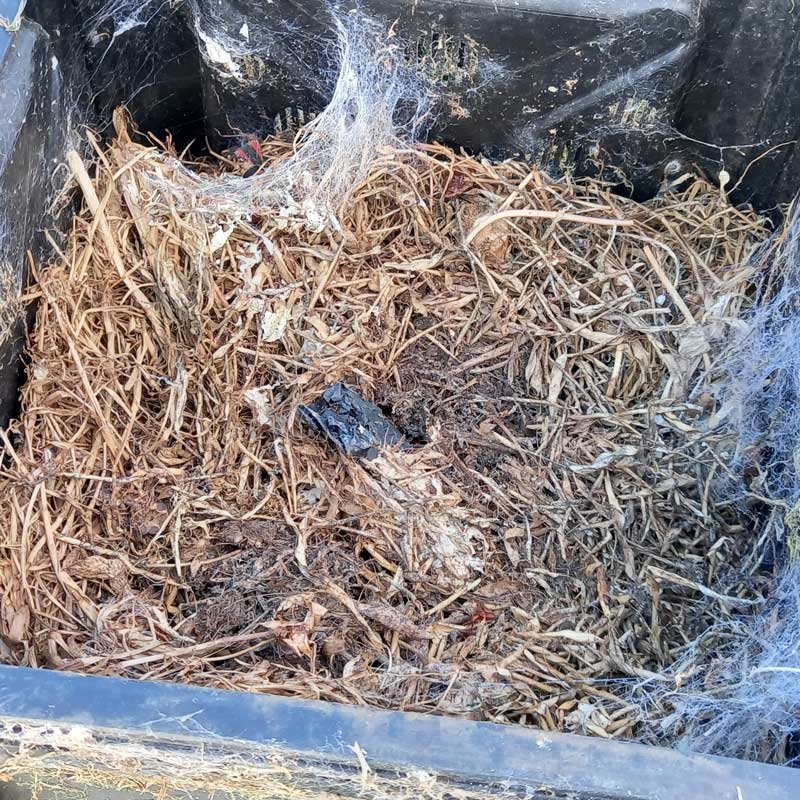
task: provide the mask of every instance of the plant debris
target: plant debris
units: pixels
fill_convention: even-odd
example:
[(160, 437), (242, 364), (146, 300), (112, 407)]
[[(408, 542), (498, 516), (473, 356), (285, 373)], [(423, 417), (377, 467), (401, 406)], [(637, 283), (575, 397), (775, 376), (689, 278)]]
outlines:
[[(646, 204), (625, 199), (597, 181), (556, 180), (523, 162), (487, 163), (436, 145), (385, 149), (336, 214), (337, 225), (310, 227), (276, 209), (234, 214), (232, 200), (181, 205), (175, 199), (198, 171), (207, 182), (231, 167), (214, 159), (182, 166), (168, 144), (139, 145), (122, 129), (87, 172), (75, 154), (70, 160), (86, 199), (62, 256), (37, 274), (38, 320), (29, 342), (30, 368), (19, 421), (3, 437), (0, 508), (5, 530), (0, 550), (1, 632), (15, 663), (457, 715), (614, 737), (631, 733), (638, 713), (614, 687), (625, 676), (660, 676), (709, 623), (745, 610), (764, 595), (753, 536), (710, 492), (726, 440), (706, 424), (715, 406), (702, 384), (720, 343), (747, 301), (749, 254), (767, 233), (754, 213), (731, 206), (719, 188), (685, 176)], [(376, 407), (384, 418), (365, 440), (347, 440), (337, 416), (354, 419)], [(267, 165), (290, 158), (293, 144), (273, 138), (260, 147)], [(310, 416), (321, 424), (327, 438), (304, 422)]]

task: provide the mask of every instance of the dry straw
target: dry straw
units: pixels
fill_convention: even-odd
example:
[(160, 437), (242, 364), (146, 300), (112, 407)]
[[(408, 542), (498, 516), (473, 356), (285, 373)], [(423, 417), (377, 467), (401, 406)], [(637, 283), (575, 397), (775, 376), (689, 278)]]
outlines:
[[(74, 153), (70, 162), (85, 200), (65, 249), (46, 270), (35, 264), (39, 307), (20, 419), (2, 438), (0, 579), (2, 647), (13, 663), (484, 718), (616, 738), (631, 733), (637, 713), (614, 689), (614, 677), (658, 677), (711, 622), (752, 608), (760, 596), (751, 534), (710, 493), (725, 444), (702, 423), (713, 403), (699, 388), (720, 342), (746, 302), (747, 272), (739, 267), (765, 233), (755, 215), (732, 207), (717, 187), (686, 177), (645, 205), (617, 196), (599, 181), (556, 181), (522, 163), (489, 164), (436, 145), (386, 149), (374, 159), (364, 180), (336, 212), (337, 225), (315, 231), (271, 208), (238, 216), (170, 202), (194, 176), (160, 146), (135, 143), (121, 124), (118, 138), (88, 166)], [(297, 408), (341, 380), (383, 408), (413, 445), (368, 463), (345, 458), (302, 421)], [(233, 167), (213, 158), (190, 167), (209, 181)], [(273, 139), (263, 145), (271, 164), (291, 156), (292, 143)]]

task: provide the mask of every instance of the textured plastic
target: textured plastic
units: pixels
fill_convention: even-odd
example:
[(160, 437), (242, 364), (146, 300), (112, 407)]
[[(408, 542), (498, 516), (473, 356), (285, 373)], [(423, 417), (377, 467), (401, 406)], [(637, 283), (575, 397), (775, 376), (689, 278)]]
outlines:
[(760, 209), (773, 209), (792, 200), (800, 188), (800, 45), (800, 4), (789, 0), (703, 0), (703, 32), (695, 68), (687, 85), (677, 125), (688, 138), (682, 143), (688, 158), (699, 161), (712, 173), (724, 169), (731, 175), (731, 186), (739, 185), (733, 197), (740, 202), (750, 202)]
[(404, 438), (402, 434), (377, 406), (365, 400), (353, 390), (342, 383), (336, 383), (325, 390), (321, 397), (309, 405), (300, 407), (300, 411), (309, 423), (326, 436), (343, 454), (371, 459), (376, 458), (382, 446), (402, 446)]
[[(26, 253), (30, 250), (37, 256), (44, 243), (42, 229), (46, 221), (52, 187), (52, 176), (63, 150), (66, 110), (62, 103), (60, 70), (48, 36), (39, 26), (25, 19), (10, 30), (0, 29), (0, 178), (0, 261), (18, 275), (20, 285), (24, 286), (27, 279)], [(25, 335), (25, 319), (23, 314), (8, 339), (0, 343), (0, 426), (4, 426), (15, 409), (22, 370), (20, 355)], [(18, 5), (17, 0), (0, 0), (0, 18), (14, 20)]]
[[(84, 51), (91, 82), (93, 109), (104, 132), (110, 129), (111, 114), (118, 105), (125, 104), (140, 130), (163, 135), (168, 130), (182, 147), (196, 136), (202, 141), (205, 125), (201, 95), (200, 60), (197, 41), (183, 13), (177, 12), (182, 3), (154, 4), (149, 23), (131, 28), (120, 37), (110, 24), (96, 26), (92, 24), (97, 12), (111, 4), (106, 0), (60, 0), (75, 20), (68, 37)], [(51, 0), (33, 0), (34, 5)]]
[[(699, 33), (699, 4), (693, 0), (618, 0), (609, 2), (570, 0), (499, 0), (489, 3), (436, 0), (420, 3), (409, 0), (361, 0), (358, 8), (393, 25), (399, 37), (409, 43), (408, 63), (437, 82), (446, 95), (430, 135), (447, 143), (499, 157), (521, 155), (545, 162), (551, 169), (596, 172), (598, 163), (604, 164), (610, 176), (624, 173), (642, 194), (654, 191), (671, 154), (663, 131), (673, 127), (683, 86), (693, 62)], [(320, 43), (329, 35), (324, 1), (297, 3), (292, 0), (273, 0), (266, 15), (261, 0), (197, 0), (197, 27), (208, 26), (222, 41), (236, 41), (245, 22), (252, 52), (269, 54), (257, 63), (256, 78), (246, 84), (204, 66), (204, 99), (210, 134), (224, 137), (269, 122), (280, 127), (319, 111), (327, 98), (315, 91), (330, 54)], [(282, 27), (295, 32), (294, 36), (276, 35), (276, 18)]]
[[(450, 143), (495, 155), (519, 152), (557, 167), (594, 171), (598, 155), (643, 194), (654, 191), (668, 165), (696, 162), (711, 172), (727, 168), (740, 197), (766, 207), (791, 199), (800, 178), (795, 141), (799, 133), (800, 64), (796, 5), (789, 0), (533, 0), (396, 2), (361, 0), (366, 10), (398, 21), (398, 29), (412, 44), (408, 61), (449, 84), (451, 100), (431, 134)], [(321, 794), (330, 788), (321, 777), (332, 764), (353, 795), (361, 794), (360, 772), (351, 746), (359, 742), (378, 774), (430, 771), (462, 798), (498, 796), (668, 800), (781, 800), (800, 797), (800, 772), (584, 738), (467, 722), (265, 697), (0, 667), (0, 742), (10, 752), (19, 745), (15, 725), (82, 726), (106, 744), (148, 741), (167, 748), (179, 741), (199, 756), (215, 749), (234, 757), (293, 752), (304, 767), (292, 778)], [(60, 75), (86, 89), (101, 122), (118, 103), (126, 102), (143, 130), (178, 133), (178, 141), (265, 131), (301, 121), (327, 101), (308, 72), (319, 73), (328, 61), (318, 1), (196, 0), (203, 15), (235, 37), (246, 21), (254, 44), (269, 37), (275, 18), (291, 24), (301, 39), (278, 39), (247, 91), (211, 69), (202, 57), (202, 43), (182, 7), (114, 39), (113, 30), (86, 31), (82, 26), (103, 0), (28, 0), (28, 12), (48, 30), (27, 21), (0, 28), (0, 256), (24, 269), (26, 249), (41, 250), (54, 164), (62, 152), (67, 107)], [(0, 426), (12, 414), (20, 378), (21, 324), (13, 340), (0, 347)], [(0, 18), (15, 21), (20, 0), (0, 0)], [(31, 796), (30, 790), (15, 783), (0, 789), (0, 798)], [(70, 752), (65, 747), (46, 751), (54, 769)], [(298, 48), (299, 40), (317, 42), (316, 49)]]
[[(682, 754), (671, 750), (564, 734), (551, 734), (524, 728), (286, 698), (16, 668), (0, 667), (0, 745), (13, 752), (17, 740), (41, 740), (40, 750), (49, 754), (43, 765), (54, 774), (74, 757), (70, 742), (85, 745), (93, 736), (108, 763), (96, 765), (100, 772), (127, 763), (120, 782), (136, 788), (143, 774), (158, 775), (157, 750), (180, 747), (189, 765), (194, 757), (234, 764), (267, 764), (274, 775), (276, 763), (285, 769), (286, 792), (275, 791), (275, 797), (330, 796), (386, 797), (381, 791), (396, 776), (409, 776), (408, 790), (423, 775), (429, 782), (426, 797), (494, 798), (560, 798), (564, 800), (782, 800), (800, 797), (800, 771), (734, 760)], [(356, 750), (363, 752), (372, 774), (366, 784)], [(142, 742), (148, 742), (153, 761), (142, 757)], [(132, 798), (147, 796), (134, 790), (125, 795)], [(137, 758), (125, 758), (130, 750)]]

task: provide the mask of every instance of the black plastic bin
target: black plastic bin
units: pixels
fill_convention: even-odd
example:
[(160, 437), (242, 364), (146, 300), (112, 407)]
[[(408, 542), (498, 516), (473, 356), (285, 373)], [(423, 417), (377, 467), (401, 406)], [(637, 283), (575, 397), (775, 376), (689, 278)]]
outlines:
[[(254, 796), (295, 798), (331, 796), (471, 798), (502, 796), (588, 800), (789, 800), (800, 797), (800, 771), (563, 734), (328, 704), (0, 666), (0, 751), (29, 759), (30, 771), (5, 775), (0, 756), (0, 798), (207, 796), (225, 793), (225, 775), (247, 771)], [(602, 150), (606, 170), (641, 197), (654, 193), (664, 178), (695, 163), (712, 175), (727, 172), (737, 198), (768, 212), (790, 200), (800, 181), (796, 144), (800, 122), (800, 59), (798, 13), (788, 0), (462, 0), (364, 0), (359, 7), (397, 21), (409, 43), (409, 60), (439, 73), (463, 113), (443, 113), (431, 135), (449, 143), (498, 156), (521, 153), (557, 169), (591, 173)], [(24, 285), (27, 251), (45, 253), (44, 229), (55, 224), (50, 200), (64, 176), (59, 172), (73, 108), (80, 104), (102, 131), (113, 108), (125, 100), (141, 129), (174, 134), (179, 142), (206, 138), (219, 145), (260, 119), (260, 133), (295, 123), (318, 111), (327, 99), (302, 78), (322, 63), (297, 59), (292, 37), (285, 37), (245, 90), (209, 69), (198, 30), (207, 19), (234, 38), (246, 22), (253, 42), (276, 20), (299, 35), (322, 34), (321, 1), (209, 0), (163, 5), (119, 37), (93, 0), (0, 0), (0, 260), (14, 265)], [(23, 322), (0, 348), (0, 426), (13, 417), (22, 369)], [(193, 784), (181, 773), (180, 764), (202, 765)]]

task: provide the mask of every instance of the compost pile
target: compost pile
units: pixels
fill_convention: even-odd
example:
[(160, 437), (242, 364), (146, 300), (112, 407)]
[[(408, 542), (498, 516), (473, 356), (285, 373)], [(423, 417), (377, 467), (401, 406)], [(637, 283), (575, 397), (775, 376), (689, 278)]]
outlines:
[[(85, 169), (75, 153), (70, 161), (85, 198), (63, 253), (37, 276), (38, 310), (20, 419), (2, 439), (0, 586), (4, 658), (15, 663), (518, 722), (556, 730), (625, 736), (637, 722), (637, 710), (614, 690), (619, 677), (658, 678), (712, 622), (749, 610), (765, 590), (752, 535), (711, 492), (727, 443), (709, 424), (716, 403), (703, 378), (747, 298), (747, 257), (766, 233), (754, 214), (731, 207), (721, 189), (685, 175), (645, 205), (623, 198), (598, 181), (557, 180), (522, 162), (491, 164), (436, 145), (381, 148), (328, 223), (276, 205), (234, 213), (207, 185), (246, 186), (240, 167), (221, 156), (189, 164), (167, 144), (135, 142), (121, 123), (117, 138)], [(314, 404), (333, 396), (362, 399), (402, 437), (356, 452), (315, 421)], [(279, 136), (262, 143), (268, 170), (294, 157), (295, 143)]]

